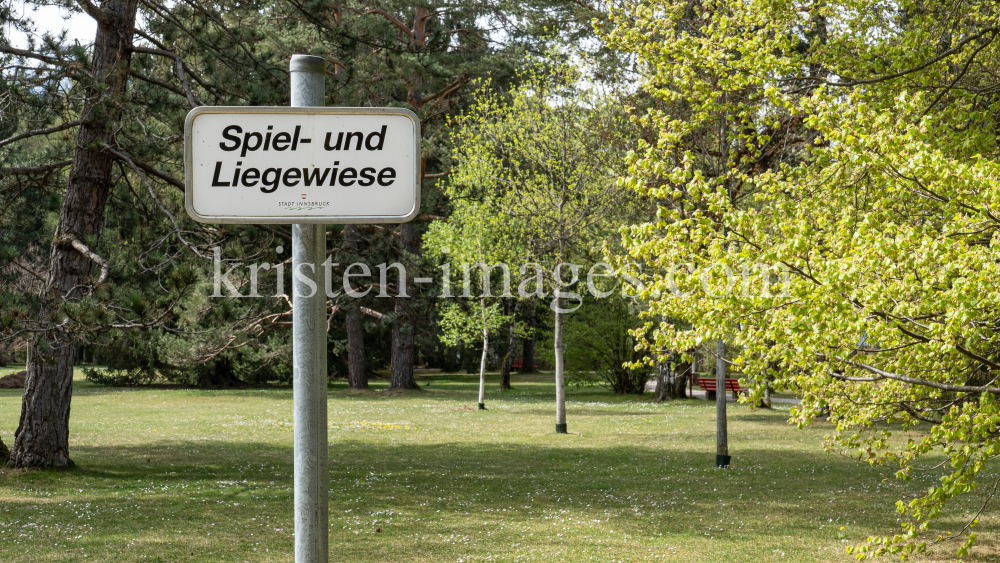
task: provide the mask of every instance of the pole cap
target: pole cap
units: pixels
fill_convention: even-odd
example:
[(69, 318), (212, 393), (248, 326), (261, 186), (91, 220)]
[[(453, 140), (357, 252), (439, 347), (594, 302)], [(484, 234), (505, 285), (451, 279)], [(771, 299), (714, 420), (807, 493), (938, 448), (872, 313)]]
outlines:
[(297, 54), (292, 56), (289, 67), (291, 72), (309, 72), (325, 74), (326, 62), (323, 57), (312, 55), (305, 55)]

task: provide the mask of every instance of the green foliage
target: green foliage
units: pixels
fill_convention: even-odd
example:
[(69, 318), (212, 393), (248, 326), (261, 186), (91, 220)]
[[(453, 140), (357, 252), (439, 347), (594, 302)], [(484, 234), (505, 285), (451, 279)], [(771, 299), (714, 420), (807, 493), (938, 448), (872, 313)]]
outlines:
[(463, 311), (461, 305), (454, 303), (449, 303), (441, 306), (439, 324), (442, 331), (440, 338), (446, 344), (450, 346), (457, 346), (462, 343), (471, 345), (483, 340), (483, 333), (494, 333), (511, 321), (510, 316), (502, 314), (501, 304), (496, 303), (476, 311)]
[(600, 385), (620, 394), (643, 394), (650, 372), (644, 361), (648, 352), (635, 348), (639, 340), (630, 333), (644, 324), (634, 303), (616, 293), (603, 299), (585, 298), (582, 307), (567, 318), (565, 325), (567, 384), (582, 387)]
[[(628, 253), (616, 263), (647, 266), (639, 297), (649, 302), (648, 317), (679, 319), (692, 327), (657, 322), (645, 345), (652, 352), (687, 349), (719, 338), (733, 343), (735, 366), (756, 389), (749, 402), (759, 401), (763, 380), (773, 375), (775, 389), (802, 389), (804, 402), (791, 415), (802, 426), (824, 411), (837, 426), (826, 447), (877, 465), (897, 468), (897, 477), (909, 480), (925, 456), (947, 455), (954, 471), (909, 502), (898, 504), (905, 523), (901, 534), (871, 538), (851, 551), (860, 559), (889, 553), (905, 557), (926, 547), (925, 531), (955, 497), (975, 491), (977, 477), (999, 452), (996, 370), (1000, 365), (997, 313), (1000, 307), (996, 206), (1000, 168), (994, 128), (997, 117), (996, 97), (975, 94), (1000, 59), (992, 10), (976, 4), (959, 14), (940, 4), (720, 2), (708, 9), (674, 1), (648, 1), (625, 6), (607, 32), (611, 43), (632, 52), (652, 72), (646, 88), (663, 103), (646, 116), (661, 135), (629, 156), (629, 176), (622, 181), (661, 203), (657, 221), (630, 229), (623, 238)], [(928, 431), (907, 441), (893, 440), (894, 433), (926, 427)], [(957, 551), (962, 556), (976, 537), (972, 533)]]
[(123, 369), (117, 369), (113, 368), (101, 369), (87, 367), (82, 370), (86, 380), (97, 385), (117, 387), (126, 386), (145, 385), (153, 383), (157, 380), (157, 374), (153, 371), (146, 370), (140, 367), (135, 367)]
[(539, 62), (521, 75), (520, 85), (506, 94), (483, 82), (453, 139), (455, 165), (448, 195), (489, 202), (504, 224), (508, 253), (522, 260), (537, 260), (550, 267), (567, 258), (584, 255), (597, 243), (590, 237), (627, 214), (632, 198), (628, 191), (618, 188), (614, 180), (628, 141), (627, 120), (610, 95), (582, 85), (580, 71), (564, 64), (544, 65)]

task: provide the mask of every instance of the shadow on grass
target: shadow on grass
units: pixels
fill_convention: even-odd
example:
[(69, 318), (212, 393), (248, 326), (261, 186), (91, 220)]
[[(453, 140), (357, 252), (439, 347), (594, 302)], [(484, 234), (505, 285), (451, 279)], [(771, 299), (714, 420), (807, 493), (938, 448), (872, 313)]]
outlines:
[[(518, 526), (540, 533), (568, 529), (588, 534), (613, 532), (613, 537), (671, 537), (691, 542), (722, 542), (748, 551), (737, 560), (750, 560), (796, 543), (844, 548), (836, 528), (846, 525), (850, 541), (897, 532), (892, 503), (920, 491), (920, 485), (891, 480), (891, 472), (827, 454), (765, 449), (739, 449), (728, 471), (714, 468), (714, 452), (636, 445), (578, 446), (557, 437), (545, 445), (464, 442), (421, 444), (341, 439), (331, 445), (329, 458), (331, 538), (357, 540), (343, 531), (348, 523), (371, 534), (375, 527), (398, 533), (495, 535), (495, 541), (514, 541), (496, 526), (502, 521), (512, 535)], [(96, 537), (116, 535), (119, 529), (170, 530), (182, 525), (195, 530), (222, 521), (252, 529), (263, 513), (274, 520), (272, 528), (285, 530), (282, 542), (289, 542), (292, 513), (292, 448), (288, 444), (194, 440), (161, 441), (143, 445), (74, 448), (76, 469), (64, 472), (0, 471), (6, 519), (30, 521), (42, 501), (53, 522), (76, 522), (82, 502), (104, 517), (89, 522)], [(410, 560), (409, 551), (385, 560)], [(432, 546), (412, 548), (433, 557)], [(997, 547), (987, 536), (980, 549)], [(553, 532), (545, 541), (561, 546)], [(597, 540), (580, 539), (584, 547)], [(387, 523), (384, 514), (396, 514)]]

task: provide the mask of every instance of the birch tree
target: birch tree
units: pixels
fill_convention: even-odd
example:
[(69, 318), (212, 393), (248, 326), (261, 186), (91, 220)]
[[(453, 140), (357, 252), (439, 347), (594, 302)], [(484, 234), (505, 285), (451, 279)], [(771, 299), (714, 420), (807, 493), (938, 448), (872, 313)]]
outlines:
[(581, 295), (569, 290), (580, 281), (580, 271), (566, 261), (594, 242), (588, 238), (596, 226), (621, 215), (631, 197), (616, 185), (615, 175), (623, 154), (625, 126), (621, 111), (596, 91), (578, 85), (579, 74), (568, 66), (556, 65), (546, 71), (539, 65), (522, 77), (523, 83), (506, 95), (482, 87), (470, 111), (461, 120), (462, 127), (454, 139), (454, 183), (468, 196), (490, 197), (497, 211), (508, 219), (506, 223), (524, 243), (526, 261), (519, 271), (525, 290), (548, 301), (555, 314), (554, 341), (556, 400), (556, 433), (567, 433), (563, 333), (564, 316), (581, 306)]
[[(494, 264), (498, 264), (504, 274), (501, 298), (510, 296), (509, 277), (504, 259), (514, 255), (504, 235), (506, 230), (498, 224), (500, 219), (489, 202), (459, 201), (448, 220), (433, 223), (423, 242), (432, 253), (439, 255), (448, 264), (450, 284), (439, 306), (440, 315), (441, 341), (450, 346), (480, 342), (482, 347), (479, 371), (479, 410), (485, 410), (485, 375), (491, 335), (513, 321), (511, 316), (503, 314), (502, 304), (494, 294)], [(469, 308), (469, 302), (477, 304)], [(473, 279), (478, 272), (478, 280)]]

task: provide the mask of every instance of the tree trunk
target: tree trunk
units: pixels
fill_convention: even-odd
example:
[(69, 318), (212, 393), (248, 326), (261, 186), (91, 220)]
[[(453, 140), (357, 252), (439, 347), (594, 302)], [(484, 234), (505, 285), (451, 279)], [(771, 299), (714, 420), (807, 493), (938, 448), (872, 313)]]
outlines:
[(510, 379), (511, 367), (517, 348), (517, 334), (516, 327), (518, 314), (522, 307), (522, 302), (518, 300), (513, 310), (509, 334), (507, 350), (501, 368), (501, 373), (500, 390), (502, 391), (511, 389)]
[(563, 326), (563, 314), (557, 309), (561, 308), (561, 298), (556, 297), (557, 310), (555, 312), (554, 341), (555, 373), (556, 397), (556, 433), (567, 433), (565, 398), (564, 371)]
[(347, 310), (346, 319), (346, 328), (348, 343), (348, 383), (350, 389), (368, 389), (369, 387), (366, 369), (366, 359), (364, 345), (364, 335), (362, 315), (359, 307), (352, 307)]
[(675, 368), (674, 383), (674, 398), (684, 398), (686, 395), (686, 389), (689, 380), (692, 376), (692, 364), (685, 362), (679, 362)]
[[(367, 369), (362, 314), (360, 308), (360, 302), (356, 300), (351, 300), (355, 302), (349, 303), (346, 314), (346, 328), (348, 343), (348, 383), (350, 389), (368, 389)], [(357, 255), (358, 235), (357, 226), (348, 224), (344, 229), (345, 251), (350, 255)]]
[(10, 458), (10, 451), (6, 445), (4, 444), (2, 439), (0, 439), (0, 466), (6, 466)]
[[(121, 111), (116, 103), (126, 90), (138, 0), (104, 0), (101, 5), (90, 70), (95, 81), (88, 86), (75, 146), (74, 159), (51, 251), (47, 280), (40, 299), (39, 319), (44, 325), (61, 316), (58, 311), (63, 300), (77, 300), (84, 292), (89, 279), (90, 260), (66, 242), (68, 234), (82, 241), (103, 232), (105, 204), (113, 187), (112, 174), (113, 156), (101, 148), (115, 145), (114, 133), (121, 118)], [(30, 345), (32, 349), (19, 424), (16, 432), (10, 459), (13, 467), (67, 467), (71, 465), (68, 449), (69, 420), (75, 346), (75, 336), (51, 327), (47, 332), (37, 334)]]
[(657, 362), (657, 375), (656, 384), (654, 392), (654, 398), (658, 403), (666, 399), (672, 399), (667, 390), (668, 386), (668, 375), (669, 367), (667, 362)]
[[(402, 297), (395, 300), (395, 311), (398, 316), (393, 324), (392, 337), (390, 389), (418, 389), (413, 372), (415, 357), (415, 321), (412, 308)], [(400, 225), (400, 238), (403, 249), (401, 262), (408, 268), (415, 267), (416, 263), (410, 260), (406, 254), (416, 255), (420, 252), (419, 239), (416, 223), (412, 221)], [(428, 7), (416, 7), (410, 37), (411, 43), (417, 47), (423, 47), (427, 36), (426, 27), (428, 16)], [(407, 81), (407, 103), (418, 113), (424, 102), (422, 91), (422, 76), (414, 73)], [(422, 158), (418, 183), (421, 188), (426, 166), (426, 158)]]
[[(395, 298), (395, 311), (398, 316), (393, 325), (392, 335), (391, 368), (390, 389), (413, 389), (418, 388), (414, 376), (415, 344), (415, 321), (412, 308), (406, 298)], [(415, 222), (401, 224), (400, 231), (400, 236), (403, 247), (403, 263), (410, 269), (417, 265), (406, 255), (415, 255), (419, 250), (419, 238)], [(418, 290), (412, 287), (414, 293)]]
[(487, 357), (489, 345), (489, 333), (487, 325), (485, 297), (481, 297), (481, 309), (483, 326), (482, 335), (482, 339), (483, 349), (481, 358), (479, 375), (480, 379), (479, 384), (479, 393), (478, 410), (486, 410), (484, 402), (485, 398), (485, 376)]
[(764, 398), (763, 396), (761, 407), (769, 409), (773, 407), (772, 401), (774, 374), (778, 372), (778, 363), (771, 362), (765, 373), (765, 383)]
[(717, 456), (716, 463), (717, 467), (728, 467), (730, 460), (728, 445), (727, 427), (726, 388), (725, 343), (720, 339), (716, 343), (716, 390), (717, 438)]
[(199, 381), (199, 387), (209, 389), (221, 389), (246, 388), (248, 385), (236, 376), (230, 360), (224, 358), (216, 361), (210, 373), (205, 372)]
[(522, 365), (518, 373), (526, 374), (535, 373), (535, 334), (534, 330), (537, 325), (537, 314), (534, 301), (531, 301), (528, 305), (525, 317), (526, 327), (530, 332), (530, 336), (526, 338), (522, 339)]

